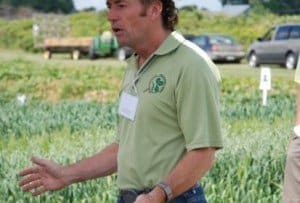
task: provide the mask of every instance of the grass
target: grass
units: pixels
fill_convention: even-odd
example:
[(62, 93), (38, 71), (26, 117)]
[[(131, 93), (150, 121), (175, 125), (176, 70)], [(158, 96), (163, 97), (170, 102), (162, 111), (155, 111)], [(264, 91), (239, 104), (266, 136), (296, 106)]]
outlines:
[[(241, 64), (217, 64), (220, 70), (221, 74), (223, 78), (240, 78), (249, 77), (256, 78), (260, 81), (260, 69), (258, 68), (252, 68), (247, 65), (245, 61)], [(262, 67), (267, 67), (271, 68), (271, 73), (272, 79), (276, 79), (280, 78), (285, 79), (288, 81), (290, 81), (294, 80), (294, 76), (295, 72), (294, 70), (287, 70), (284, 68), (279, 66), (273, 65), (265, 65)]]
[(40, 55), (28, 54), (22, 54), (22, 52), (17, 52), (17, 54), (9, 52), (5, 52), (0, 55), (3, 60), (0, 66), (0, 77), (1, 81), (0, 86), (0, 100), (11, 99), (21, 94), (27, 95), (28, 99), (35, 100), (45, 100), (55, 102), (60, 100), (77, 99), (107, 102), (112, 101), (117, 99), (118, 91), (125, 68), (125, 63), (110, 59), (94, 61), (85, 60), (79, 61), (73, 61), (66, 59), (57, 59), (49, 61), (43, 60)]
[(107, 67), (114, 67), (118, 68), (127, 66), (125, 62), (118, 61), (113, 58), (104, 58), (96, 60), (90, 60), (87, 58), (82, 59), (77, 61), (71, 60), (69, 55), (67, 54), (54, 54), (54, 55), (51, 60), (46, 60), (44, 59), (42, 54), (40, 53), (35, 54), (33, 53), (25, 52), (21, 50), (6, 50), (0, 49), (0, 60), (5, 62), (6, 61), (10, 61), (19, 59), (29, 61), (35, 64), (43, 65), (44, 66), (48, 65), (66, 68), (72, 68), (76, 67), (85, 68), (90, 66)]

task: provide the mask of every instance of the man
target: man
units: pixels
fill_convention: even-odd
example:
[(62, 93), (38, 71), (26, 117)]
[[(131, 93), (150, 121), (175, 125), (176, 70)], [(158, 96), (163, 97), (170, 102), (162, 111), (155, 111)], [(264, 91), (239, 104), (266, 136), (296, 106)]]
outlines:
[(119, 105), (119, 112), (118, 135), (116, 141), (98, 153), (91, 157), (68, 166), (62, 166), (51, 161), (34, 157), (32, 160), (38, 167), (26, 169), (19, 174), (24, 177), (20, 184), (24, 191), (32, 191), (33, 195), (39, 195), (47, 191), (57, 190), (74, 183), (109, 175), (117, 172), (117, 184), (120, 190), (119, 203), (126, 203), (133, 202), (137, 203), (184, 202), (206, 202), (201, 186), (196, 183), (212, 166), (216, 149), (221, 148), (222, 144), (220, 125), (219, 92), (218, 83), (220, 79), (218, 71), (207, 55), (197, 47), (186, 40), (179, 34), (173, 31), (177, 20), (177, 11), (172, 0), (107, 0), (108, 16), (113, 31), (120, 45), (130, 47), (136, 52), (128, 61), (129, 65), (123, 81)]
[[(292, 137), (289, 144), (288, 148), (286, 164), (284, 180), (283, 191), (283, 202), (286, 203), (300, 203), (300, 90), (298, 86), (297, 88), (297, 110), (295, 122), (295, 126), (293, 130)], [(298, 63), (296, 72), (295, 77), (295, 82), (300, 85), (300, 54), (299, 56)]]

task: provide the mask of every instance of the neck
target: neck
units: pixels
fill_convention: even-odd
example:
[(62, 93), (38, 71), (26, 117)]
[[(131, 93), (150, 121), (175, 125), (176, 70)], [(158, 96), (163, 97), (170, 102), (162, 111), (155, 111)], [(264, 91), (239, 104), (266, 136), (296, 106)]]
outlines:
[(139, 67), (150, 57), (152, 53), (154, 53), (169, 35), (171, 32), (172, 31), (161, 30), (161, 32), (154, 31), (153, 33), (146, 36), (149, 36), (144, 38), (148, 40), (146, 40), (142, 43), (141, 43), (134, 48), (138, 56), (138, 65)]

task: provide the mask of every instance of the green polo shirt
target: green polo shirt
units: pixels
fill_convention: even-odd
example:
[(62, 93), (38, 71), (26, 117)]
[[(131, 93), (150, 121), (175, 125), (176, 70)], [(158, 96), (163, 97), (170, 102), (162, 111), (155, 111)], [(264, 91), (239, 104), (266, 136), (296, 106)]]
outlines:
[(126, 189), (130, 188), (139, 189), (152, 187), (158, 183), (171, 171), (187, 152), (196, 149), (207, 147), (214, 147), (218, 148), (222, 147), (220, 116), (219, 91), (218, 83), (220, 79), (219, 73), (216, 67), (204, 52), (195, 45), (184, 39), (178, 32), (173, 32), (144, 64), (141, 68), (142, 72), (139, 76), (135, 86), (132, 85), (138, 70), (136, 56), (131, 57), (128, 62), (128, 69), (125, 75), (123, 83), (122, 90), (133, 95), (138, 97), (138, 104), (134, 121), (119, 115), (118, 135), (117, 142), (119, 143), (118, 162), (118, 176), (117, 183), (120, 189)]

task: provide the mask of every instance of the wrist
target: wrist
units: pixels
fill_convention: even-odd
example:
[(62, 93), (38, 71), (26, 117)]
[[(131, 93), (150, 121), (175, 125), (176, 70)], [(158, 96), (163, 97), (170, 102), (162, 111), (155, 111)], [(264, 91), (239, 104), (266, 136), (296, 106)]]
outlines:
[(72, 168), (69, 166), (63, 166), (61, 169), (61, 176), (63, 181), (66, 187), (67, 186), (68, 186), (75, 183), (80, 182), (80, 177), (77, 176), (72, 173)]
[(159, 203), (163, 203), (167, 202), (167, 197), (164, 191), (159, 187), (155, 187), (150, 193), (148, 193), (151, 198), (153, 201), (154, 202)]

